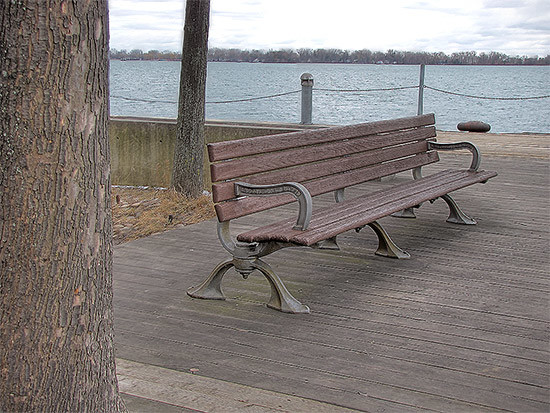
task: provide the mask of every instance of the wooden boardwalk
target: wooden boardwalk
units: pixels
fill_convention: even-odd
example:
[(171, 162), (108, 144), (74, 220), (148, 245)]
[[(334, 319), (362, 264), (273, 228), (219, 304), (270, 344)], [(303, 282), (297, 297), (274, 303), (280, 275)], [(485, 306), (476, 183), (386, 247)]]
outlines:
[[(550, 253), (550, 163), (547, 154), (539, 157), (485, 156), (481, 168), (498, 171), (500, 175), (485, 185), (477, 185), (457, 192), (454, 197), (462, 208), (479, 222), (477, 226), (461, 226), (446, 223), (447, 207), (442, 200), (421, 207), (416, 220), (385, 218), (382, 222), (394, 240), (413, 257), (409, 260), (393, 260), (375, 256), (376, 236), (368, 229), (339, 236), (341, 251), (331, 252), (297, 248), (283, 250), (265, 258), (300, 301), (311, 307), (311, 315), (287, 315), (265, 307), (270, 288), (264, 278), (254, 274), (246, 281), (230, 269), (222, 285), (228, 301), (193, 300), (185, 294), (186, 289), (201, 282), (218, 262), (229, 257), (217, 241), (215, 221), (209, 221), (116, 246), (114, 267), (116, 352), (121, 364), (133, 362), (199, 378), (240, 385), (245, 389), (268, 391), (307, 401), (365, 411), (488, 411), (550, 412)], [(247, 394), (239, 395), (242, 409), (200, 404), (193, 396), (180, 403), (165, 399), (167, 409), (217, 411), (322, 411), (311, 404), (296, 405), (247, 403)], [(469, 156), (442, 154), (443, 166), (469, 165)], [(270, 219), (268, 215), (262, 214), (236, 222), (235, 232)], [(349, 192), (372, 190), (395, 182), (385, 180), (364, 185)], [(122, 391), (139, 396), (128, 384), (124, 371), (121, 383)], [(278, 209), (280, 215), (294, 216), (295, 211), (289, 206)], [(408, 174), (399, 174), (394, 180), (411, 179)], [(332, 197), (325, 197), (315, 202), (328, 204)], [(209, 389), (211, 396), (215, 398), (218, 391)]]

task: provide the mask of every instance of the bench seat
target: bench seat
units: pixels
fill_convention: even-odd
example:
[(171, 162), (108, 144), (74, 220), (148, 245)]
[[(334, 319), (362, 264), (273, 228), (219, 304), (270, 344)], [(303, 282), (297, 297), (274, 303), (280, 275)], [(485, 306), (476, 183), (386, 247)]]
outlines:
[(244, 242), (268, 242), (272, 241), (290, 243), (302, 246), (312, 246), (317, 243), (336, 236), (346, 231), (364, 226), (386, 216), (437, 198), (448, 193), (476, 183), (484, 182), (495, 176), (496, 172), (488, 171), (446, 170), (421, 179), (407, 182), (339, 203), (335, 205), (314, 211), (309, 225), (306, 230), (293, 229), (296, 219), (281, 221), (239, 234), (236, 240)]

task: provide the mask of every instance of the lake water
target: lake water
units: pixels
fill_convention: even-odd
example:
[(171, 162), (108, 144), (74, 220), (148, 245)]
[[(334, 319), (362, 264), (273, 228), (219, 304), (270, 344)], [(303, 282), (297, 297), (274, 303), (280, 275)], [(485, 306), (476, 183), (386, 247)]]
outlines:
[[(299, 91), (301, 74), (307, 72), (313, 75), (315, 83), (313, 93), (313, 122), (323, 124), (348, 124), (416, 115), (418, 102), (418, 88), (392, 91), (346, 92), (323, 91), (319, 89), (362, 90), (417, 86), (419, 82), (420, 66), (400, 65), (224, 63), (211, 61), (208, 65), (206, 118), (211, 119), (300, 123), (300, 92), (268, 99), (230, 103), (216, 103), (212, 102), (242, 99)], [(111, 115), (176, 118), (180, 68), (179, 62), (157, 61), (110, 61)], [(529, 132), (550, 133), (550, 99), (518, 100), (483, 100), (449, 94), (425, 88), (424, 97), (424, 113), (435, 112), (438, 130), (455, 130), (458, 122), (480, 120), (490, 124), (493, 132)], [(550, 66), (426, 66), (425, 86), (452, 92), (478, 96), (516, 98), (550, 95)]]

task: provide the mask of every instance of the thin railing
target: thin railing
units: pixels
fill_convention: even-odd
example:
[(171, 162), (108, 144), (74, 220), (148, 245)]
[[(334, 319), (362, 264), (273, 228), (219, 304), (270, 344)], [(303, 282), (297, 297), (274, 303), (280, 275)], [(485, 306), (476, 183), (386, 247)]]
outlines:
[[(394, 91), (412, 89), (418, 89), (418, 108), (417, 112), (419, 115), (423, 113), (424, 89), (428, 89), (437, 92), (466, 98), (503, 101), (519, 101), (543, 99), (549, 99), (550, 95), (546, 95), (522, 97), (481, 96), (440, 89), (425, 84), (425, 65), (420, 65), (420, 79), (418, 85), (400, 86), (385, 88), (355, 89), (342, 89), (320, 88), (314, 87), (314, 80), (312, 75), (308, 73), (302, 74), (301, 79), (302, 89), (263, 96), (248, 97), (229, 100), (210, 101), (206, 101), (206, 104), (226, 104), (271, 99), (284, 96), (301, 93), (301, 124), (311, 124), (312, 120), (313, 104), (312, 106), (313, 91), (329, 93), (365, 93)], [(117, 95), (111, 95), (112, 98), (130, 101), (149, 103), (156, 103), (177, 104), (177, 101), (152, 99), (133, 98)]]

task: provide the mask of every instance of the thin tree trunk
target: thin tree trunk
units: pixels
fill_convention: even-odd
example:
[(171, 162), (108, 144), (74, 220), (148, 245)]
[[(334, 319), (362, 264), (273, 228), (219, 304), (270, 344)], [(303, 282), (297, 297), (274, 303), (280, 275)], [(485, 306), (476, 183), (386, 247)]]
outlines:
[(187, 0), (183, 43), (177, 127), (177, 132), (172, 179), (172, 185), (175, 190), (190, 197), (197, 197), (201, 195), (203, 190), (203, 167), (205, 104), (205, 92), (207, 68), (208, 35), (209, 23), (210, 0)]
[(1, 0), (0, 5), (0, 339), (0, 411), (70, 411), (111, 412), (125, 410), (118, 392), (113, 345), (112, 284), (112, 239), (110, 197), (108, 122), (108, 23), (107, 0), (75, 1), (36, 0), (18, 1)]

